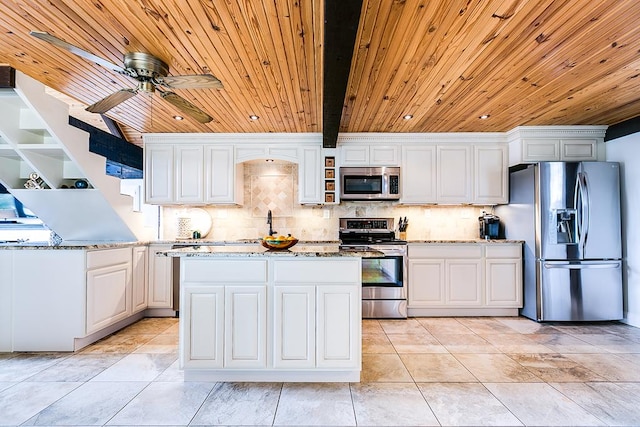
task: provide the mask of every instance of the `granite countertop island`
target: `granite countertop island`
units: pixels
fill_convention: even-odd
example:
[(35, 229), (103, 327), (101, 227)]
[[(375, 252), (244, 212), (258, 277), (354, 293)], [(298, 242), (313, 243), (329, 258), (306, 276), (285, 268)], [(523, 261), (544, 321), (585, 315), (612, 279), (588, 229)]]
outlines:
[(162, 251), (158, 251), (157, 254), (172, 257), (213, 257), (224, 256), (253, 257), (260, 256), (281, 257), (285, 256), (290, 257), (356, 257), (365, 258), (378, 257), (383, 254), (378, 251), (366, 249), (341, 249), (338, 244), (299, 244), (285, 250), (273, 249), (268, 249), (260, 245), (255, 244), (237, 245), (207, 245), (193, 246)]

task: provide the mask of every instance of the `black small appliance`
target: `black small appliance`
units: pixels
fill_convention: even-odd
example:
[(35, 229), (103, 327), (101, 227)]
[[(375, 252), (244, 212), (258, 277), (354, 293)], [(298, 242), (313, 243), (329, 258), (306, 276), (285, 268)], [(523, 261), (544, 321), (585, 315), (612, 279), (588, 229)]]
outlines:
[(479, 237), (483, 239), (496, 239), (499, 237), (500, 219), (497, 215), (489, 214), (483, 211), (481, 216), (478, 218), (479, 222)]

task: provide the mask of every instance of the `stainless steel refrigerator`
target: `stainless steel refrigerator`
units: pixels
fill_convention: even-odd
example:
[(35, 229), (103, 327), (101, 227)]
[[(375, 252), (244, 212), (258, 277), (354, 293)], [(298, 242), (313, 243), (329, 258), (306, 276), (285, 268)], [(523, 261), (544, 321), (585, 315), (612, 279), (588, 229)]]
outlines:
[(520, 314), (538, 321), (586, 321), (615, 320), (623, 318), (622, 262), (621, 239), (619, 165), (614, 162), (541, 162), (510, 171), (510, 205), (496, 206), (495, 213), (501, 217), (505, 238), (524, 240), (524, 304)]

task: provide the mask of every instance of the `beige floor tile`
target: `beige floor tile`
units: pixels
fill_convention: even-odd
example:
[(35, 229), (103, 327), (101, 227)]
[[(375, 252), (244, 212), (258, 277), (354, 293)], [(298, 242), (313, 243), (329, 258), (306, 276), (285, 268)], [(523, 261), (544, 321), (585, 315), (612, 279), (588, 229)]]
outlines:
[(365, 334), (373, 334), (375, 333), (384, 334), (384, 330), (380, 324), (378, 320), (370, 319), (365, 319), (363, 320), (362, 321), (362, 333)]
[(394, 348), (397, 353), (448, 353), (447, 349), (434, 337), (432, 335), (398, 334), (387, 334)]
[(381, 326), (386, 334), (392, 334), (396, 333), (405, 334), (425, 334), (429, 332), (415, 319), (410, 318), (405, 320), (380, 320), (379, 322)]
[(412, 378), (400, 358), (397, 354), (363, 354), (362, 359), (362, 363), (361, 382), (413, 382)]
[(605, 381), (605, 378), (597, 374), (574, 361), (560, 354), (510, 354), (509, 356), (525, 367), (536, 376), (546, 382), (578, 382)]
[(412, 383), (403, 384), (397, 383), (360, 383), (351, 385), (351, 390), (357, 425), (362, 426), (435, 426), (440, 425), (416, 385)]
[(523, 423), (528, 426), (600, 426), (605, 424), (579, 405), (546, 383), (488, 383), (484, 384), (494, 396), (498, 399)]
[(441, 333), (435, 332), (434, 336), (450, 353), (498, 353), (501, 351), (498, 349), (483, 338), (474, 334), (459, 334)]
[(385, 353), (390, 353), (395, 354), (395, 350), (388, 337), (384, 334), (372, 334), (368, 333), (362, 335), (362, 350), (363, 354), (374, 353), (372, 354)]
[(400, 354), (401, 358), (415, 382), (476, 382), (477, 380), (453, 355), (447, 354)]
[(509, 333), (505, 334), (499, 333), (501, 334), (484, 334), (482, 337), (503, 353), (551, 353), (554, 351), (532, 339), (527, 335)]
[(610, 381), (633, 382), (640, 382), (640, 365), (632, 360), (626, 359), (625, 356), (634, 356), (636, 355), (614, 354), (609, 353), (607, 354), (563, 354), (568, 358)]
[(461, 323), (455, 318), (417, 318), (417, 321), (424, 326), (427, 330), (433, 334), (473, 334), (475, 333)]
[(282, 389), (273, 425), (318, 426), (355, 426), (356, 422), (349, 384), (345, 383), (285, 383)]
[(518, 332), (510, 327), (491, 317), (472, 317), (466, 318), (459, 318), (460, 323), (467, 327), (475, 333), (480, 335), (502, 333), (506, 333), (517, 334)]
[(459, 362), (463, 365), (481, 382), (540, 382), (542, 381), (523, 366), (518, 363), (505, 354), (456, 354), (455, 356)]
[(601, 382), (597, 383), (552, 383), (550, 385), (572, 400), (609, 425), (640, 426), (640, 405), (637, 404), (640, 400), (640, 394), (636, 391), (631, 391), (616, 384), (607, 382)]
[(500, 317), (494, 319), (521, 334), (545, 334), (550, 333), (552, 334), (560, 332), (552, 326), (548, 325), (549, 324), (535, 322), (525, 317)]
[(550, 333), (548, 334), (533, 334), (527, 335), (528, 338), (550, 349), (555, 353), (606, 353), (606, 350), (600, 347), (592, 345), (580, 339), (576, 336), (560, 333)]
[(516, 417), (480, 383), (419, 383), (418, 386), (440, 423), (446, 426), (518, 426), (522, 425)]

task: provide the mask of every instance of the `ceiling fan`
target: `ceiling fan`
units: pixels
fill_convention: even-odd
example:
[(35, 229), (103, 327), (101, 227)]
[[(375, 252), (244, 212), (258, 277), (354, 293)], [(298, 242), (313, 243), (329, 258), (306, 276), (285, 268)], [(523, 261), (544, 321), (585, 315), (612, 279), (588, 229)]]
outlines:
[(59, 47), (79, 56), (89, 60), (118, 73), (135, 79), (138, 83), (136, 89), (122, 89), (85, 108), (90, 112), (102, 114), (135, 95), (140, 91), (150, 94), (157, 91), (163, 99), (176, 107), (185, 114), (202, 123), (209, 123), (213, 118), (190, 102), (169, 89), (218, 88), (223, 88), (221, 81), (214, 76), (209, 74), (168, 76), (169, 68), (166, 63), (150, 54), (139, 52), (131, 52), (125, 53), (123, 61), (124, 68), (81, 49), (46, 32), (31, 31), (30, 35)]

